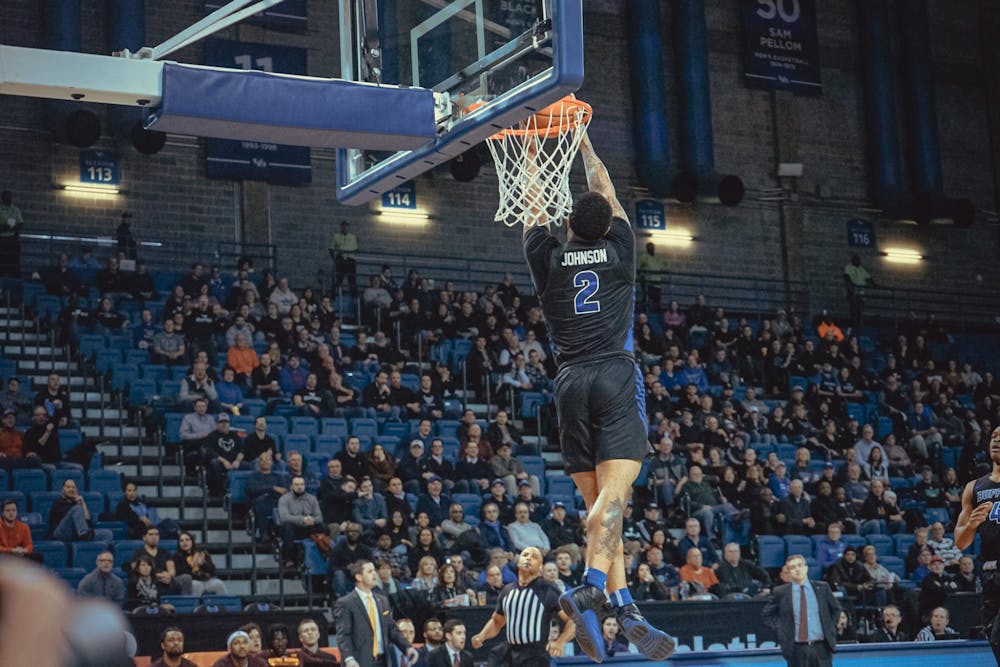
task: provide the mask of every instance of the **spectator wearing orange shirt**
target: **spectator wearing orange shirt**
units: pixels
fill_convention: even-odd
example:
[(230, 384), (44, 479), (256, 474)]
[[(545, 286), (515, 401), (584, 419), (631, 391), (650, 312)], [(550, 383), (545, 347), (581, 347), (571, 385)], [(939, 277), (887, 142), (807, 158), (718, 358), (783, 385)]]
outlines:
[(234, 369), (237, 375), (236, 380), (241, 383), (245, 384), (252, 373), (259, 365), (259, 360), (257, 354), (249, 344), (247, 337), (242, 334), (238, 334), (235, 339), (235, 344), (227, 350), (227, 364)]
[(0, 554), (23, 556), (30, 556), (33, 552), (33, 543), (29, 526), (25, 523), (18, 520), (18, 507), (16, 501), (9, 499), (4, 501), (0, 510)]
[[(712, 568), (702, 566), (702, 554), (700, 549), (696, 548), (690, 548), (686, 555), (686, 564), (680, 568), (680, 574), (681, 582), (693, 582), (701, 586), (704, 592), (715, 592), (719, 583), (717, 576)], [(690, 592), (695, 593), (694, 589)]]

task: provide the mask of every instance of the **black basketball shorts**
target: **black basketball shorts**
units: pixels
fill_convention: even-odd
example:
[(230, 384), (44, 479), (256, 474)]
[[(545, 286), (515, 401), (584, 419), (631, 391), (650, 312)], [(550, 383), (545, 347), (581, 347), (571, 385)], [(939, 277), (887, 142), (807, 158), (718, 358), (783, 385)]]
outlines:
[(567, 473), (594, 471), (599, 462), (617, 459), (642, 460), (648, 451), (645, 405), (645, 393), (639, 368), (631, 357), (622, 354), (590, 360), (575, 361), (560, 367), (554, 386), (561, 448)]

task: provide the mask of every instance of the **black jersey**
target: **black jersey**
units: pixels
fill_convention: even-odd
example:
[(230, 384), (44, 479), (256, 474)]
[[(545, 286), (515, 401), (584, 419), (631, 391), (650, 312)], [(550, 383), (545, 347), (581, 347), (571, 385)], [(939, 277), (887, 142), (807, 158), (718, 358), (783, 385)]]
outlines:
[(634, 316), (635, 262), (635, 238), (631, 227), (625, 219), (614, 218), (608, 234), (595, 243), (569, 242), (562, 244), (544, 227), (535, 227), (524, 235), (524, 249), (536, 291), (540, 299), (557, 360), (560, 365), (574, 359), (616, 352), (633, 350), (632, 321)]
[(988, 519), (976, 529), (981, 539), (980, 554), (981, 561), (1000, 560), (1000, 483), (992, 481), (989, 474), (977, 479), (974, 484), (974, 508), (984, 502), (992, 501), (994, 503)]
[(506, 585), (499, 594), (495, 613), (506, 618), (507, 643), (514, 646), (548, 642), (552, 620), (558, 615), (560, 593), (554, 586), (539, 576), (523, 588), (516, 581)]

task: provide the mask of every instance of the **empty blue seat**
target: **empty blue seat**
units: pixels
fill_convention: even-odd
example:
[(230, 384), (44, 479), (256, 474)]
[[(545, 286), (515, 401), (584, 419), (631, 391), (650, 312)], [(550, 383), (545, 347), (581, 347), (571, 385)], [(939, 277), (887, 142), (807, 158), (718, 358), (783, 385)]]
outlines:
[[(435, 424), (435, 429), (434, 433), (439, 437), (456, 437), (458, 428), (460, 423), (458, 420), (446, 419), (440, 419)], [(482, 435), (485, 436), (485, 429)]]
[(40, 469), (14, 469), (12, 472), (12, 489), (30, 496), (37, 492), (48, 491), (49, 487), (48, 479), (44, 470)]
[[(132, 336), (128, 334), (111, 334), (107, 336), (108, 348), (119, 350), (124, 354), (133, 351), (134, 342)], [(148, 354), (145, 361), (148, 362)]]
[(524, 466), (526, 472), (530, 475), (537, 477), (542, 487), (543, 493), (545, 489), (545, 463), (541, 456), (520, 456), (518, 458)]
[(154, 381), (157, 385), (162, 382), (170, 379), (170, 371), (168, 367), (163, 365), (151, 364), (146, 363), (141, 366), (141, 375), (142, 379), (150, 380)]
[(924, 516), (928, 525), (932, 524), (939, 521), (947, 527), (950, 520), (950, 515), (947, 508), (937, 507), (929, 507), (924, 510)]
[(70, 544), (71, 558), (71, 565), (74, 567), (79, 567), (87, 569), (88, 571), (96, 567), (96, 559), (98, 554), (103, 552), (109, 550), (109, 544), (102, 542), (74, 542)]
[(873, 534), (867, 536), (868, 544), (874, 546), (880, 560), (887, 556), (893, 556), (895, 553), (892, 537), (888, 535)]
[(378, 435), (378, 427), (376, 419), (366, 418), (355, 418), (350, 421), (350, 435), (361, 437), (366, 436), (373, 438)]
[(64, 483), (67, 479), (71, 479), (76, 483), (77, 489), (82, 493), (85, 489), (84, 478), (83, 471), (76, 469), (56, 469), (51, 472), (51, 490), (56, 491), (61, 490)]
[(160, 605), (170, 605), (174, 607), (176, 613), (192, 613), (201, 602), (200, 598), (196, 596), (172, 595), (165, 595), (160, 598)]
[(88, 491), (81, 491), (79, 494), (84, 500), (87, 505), (93, 519), (96, 521), (99, 516), (106, 511), (105, 504), (105, 497), (103, 493)]
[(905, 579), (905, 559), (897, 556), (887, 555), (887, 556), (879, 558), (879, 561), (889, 570), (897, 575), (901, 579)]
[(242, 612), (242, 601), (239, 596), (227, 595), (217, 595), (207, 594), (202, 597), (202, 603), (220, 607), (225, 611), (230, 612)]
[[(150, 359), (150, 355), (147, 350), (139, 349), (126, 349), (124, 359), (126, 364), (132, 364), (137, 366), (149, 364)], [(164, 366), (164, 371), (166, 370)]]
[(116, 564), (122, 565), (129, 561), (138, 550), (144, 547), (144, 542), (141, 540), (116, 540), (112, 546), (112, 550), (115, 556)]
[(34, 552), (42, 556), (44, 565), (50, 568), (65, 568), (69, 567), (68, 552), (66, 544), (59, 541), (37, 541), (33, 543)]
[(347, 420), (343, 418), (321, 418), (321, 431), (322, 435), (338, 436), (346, 440), (348, 433), (348, 427)]
[(409, 423), (395, 422), (385, 422), (382, 426), (382, 431), (381, 435), (386, 436), (393, 436), (401, 440), (405, 440), (409, 438), (411, 434), (411, 427)]
[(265, 417), (267, 425), (267, 434), (277, 439), (282, 436), (287, 435), (288, 431), (288, 422), (284, 417), (276, 415), (270, 415)]
[(136, 379), (131, 382), (129, 389), (128, 402), (129, 408), (138, 409), (151, 403), (157, 391), (157, 383), (152, 379)]
[(95, 358), (95, 366), (96, 370), (99, 375), (107, 375), (115, 364), (120, 364), (122, 359), (121, 351), (116, 349), (103, 349), (97, 351)]
[(246, 482), (252, 471), (241, 471), (228, 471), (229, 487), (229, 495), (233, 504), (245, 504), (249, 501), (246, 495)]
[(61, 428), (58, 430), (59, 436), (60, 451), (64, 454), (74, 449), (83, 443), (83, 434), (79, 429), (71, 428)]
[(95, 356), (98, 352), (106, 349), (106, 342), (103, 334), (82, 334), (79, 338), (77, 344), (78, 353), (81, 358), (88, 360), (93, 360)]
[(547, 477), (547, 493), (553, 495), (565, 495), (571, 497), (575, 495), (576, 487), (571, 477), (563, 475), (557, 475)]
[(324, 434), (318, 436), (314, 439), (313, 450), (314, 453), (325, 453), (332, 457), (342, 450), (344, 441), (342, 437), (335, 435), (330, 435)]
[(785, 542), (787, 555), (791, 555), (798, 554), (809, 558), (813, 558), (813, 542), (808, 536), (802, 535), (785, 535), (783, 538)]
[(263, 415), (266, 409), (266, 402), (261, 399), (245, 399), (243, 403), (243, 408), (241, 412), (242, 414), (254, 417), (258, 417)]
[(311, 436), (319, 433), (319, 427), (316, 419), (311, 417), (296, 416), (290, 419), (290, 434)]
[(165, 441), (168, 443), (176, 443), (180, 442), (180, 429), (181, 423), (184, 417), (184, 413), (176, 413), (168, 412), (165, 416)]
[(860, 553), (867, 544), (867, 540), (863, 536), (851, 534), (845, 534), (841, 538), (845, 545), (853, 547)]
[(283, 437), (283, 451), (288, 452), (294, 450), (302, 453), (311, 451), (313, 447), (312, 440), (309, 435), (293, 434), (288, 434)]
[(894, 544), (894, 555), (905, 558), (911, 545), (915, 543), (915, 536), (911, 533), (899, 533), (892, 535), (892, 537)]
[(786, 543), (782, 538), (770, 535), (759, 535), (757, 538), (760, 566), (766, 569), (775, 569), (780, 568), (784, 565), (786, 556)]
[(0, 497), (3, 497), (4, 493), (10, 490), (10, 476), (6, 469), (0, 469)]
[(139, 378), (139, 373), (138, 366), (134, 364), (120, 363), (122, 364), (113, 364), (111, 370), (111, 389), (118, 392), (123, 391), (128, 387), (130, 383)]
[(71, 592), (75, 592), (77, 589), (81, 580), (85, 577), (89, 570), (82, 568), (75, 568), (58, 568), (53, 570), (54, 574), (63, 581)]

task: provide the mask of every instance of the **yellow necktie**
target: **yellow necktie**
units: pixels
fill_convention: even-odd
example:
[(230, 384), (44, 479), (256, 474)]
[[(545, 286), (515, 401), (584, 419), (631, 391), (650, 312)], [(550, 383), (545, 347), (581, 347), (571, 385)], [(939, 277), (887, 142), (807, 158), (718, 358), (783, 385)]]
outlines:
[(374, 602), (373, 596), (369, 594), (366, 598), (369, 619), (372, 627), (373, 635), (372, 656), (377, 658), (378, 652), (378, 634), (379, 630), (378, 625), (376, 608)]

